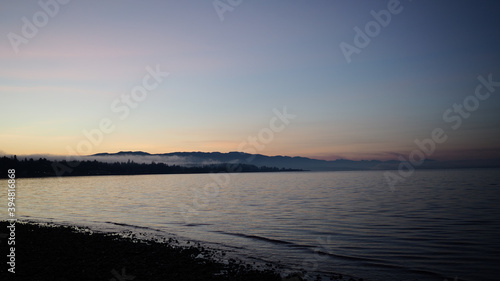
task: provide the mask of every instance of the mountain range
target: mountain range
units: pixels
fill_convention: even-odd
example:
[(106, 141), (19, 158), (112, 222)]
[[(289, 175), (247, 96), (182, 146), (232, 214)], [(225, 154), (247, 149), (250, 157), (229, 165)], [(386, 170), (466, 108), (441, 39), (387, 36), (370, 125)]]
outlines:
[[(251, 154), (240, 152), (230, 152), (226, 153), (216, 152), (179, 152), (156, 154), (152, 154), (141, 151), (121, 151), (117, 153), (100, 153), (87, 156), (91, 158), (106, 162), (124, 162), (129, 160), (141, 163), (149, 163), (154, 162), (172, 165), (193, 166), (230, 163), (239, 164), (249, 164), (261, 167), (261, 166), (274, 167), (288, 169), (299, 169), (315, 171), (337, 171), (360, 170), (395, 170), (399, 168), (401, 161), (393, 160), (382, 161), (380, 160), (355, 160), (339, 159), (331, 161), (314, 159), (303, 157), (277, 156), (268, 156), (260, 154)], [(438, 161), (427, 159), (420, 165), (413, 167), (419, 169), (464, 168), (487, 168), (500, 167), (500, 160), (476, 161)]]

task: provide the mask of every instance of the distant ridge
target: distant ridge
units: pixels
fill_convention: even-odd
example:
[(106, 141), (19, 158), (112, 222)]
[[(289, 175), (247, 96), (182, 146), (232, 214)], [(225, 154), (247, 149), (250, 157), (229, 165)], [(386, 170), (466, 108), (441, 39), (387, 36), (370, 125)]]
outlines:
[[(397, 170), (401, 161), (391, 160), (386, 161), (376, 160), (355, 160), (339, 159), (331, 161), (314, 159), (303, 157), (277, 156), (268, 156), (260, 154), (250, 154), (242, 152), (229, 152), (225, 153), (219, 152), (179, 152), (152, 154), (141, 151), (122, 151), (115, 153), (98, 153), (86, 157), (96, 157), (101, 161), (105, 161), (109, 157), (110, 160), (115, 158), (123, 160), (129, 158), (137, 162), (149, 163), (153, 162), (169, 164), (175, 164), (189, 166), (195, 166), (209, 164), (221, 164), (226, 163), (251, 164), (259, 167), (263, 166), (287, 169), (299, 169), (315, 171), (343, 171), (366, 170)], [(467, 168), (485, 168), (500, 167), (500, 160), (467, 161), (463, 160), (459, 161), (438, 161), (427, 159), (423, 164), (415, 168), (420, 169)]]
[[(251, 154), (240, 152), (230, 152), (226, 153), (216, 152), (180, 152), (153, 154), (141, 151), (122, 151), (115, 153), (102, 153), (94, 154), (88, 157), (98, 157), (101, 161), (108, 157), (116, 157), (125, 158), (129, 156), (133, 159), (140, 156), (142, 161), (146, 162), (151, 158), (149, 162), (154, 161), (169, 164), (170, 159), (182, 159), (187, 166), (200, 165), (207, 163), (227, 163), (250, 164), (258, 166), (262, 166), (275, 167), (287, 169), (302, 169), (316, 171), (368, 170), (378, 170), (397, 169), (398, 161), (362, 160), (358, 161), (341, 159), (330, 161), (314, 159), (303, 157), (277, 156), (268, 156), (260, 154)], [(427, 160), (427, 162), (432, 162), (432, 160)]]
[(150, 153), (139, 151), (121, 151), (117, 153), (101, 153), (90, 155), (93, 156), (109, 156), (126, 155), (135, 155), (144, 156), (151, 155)]

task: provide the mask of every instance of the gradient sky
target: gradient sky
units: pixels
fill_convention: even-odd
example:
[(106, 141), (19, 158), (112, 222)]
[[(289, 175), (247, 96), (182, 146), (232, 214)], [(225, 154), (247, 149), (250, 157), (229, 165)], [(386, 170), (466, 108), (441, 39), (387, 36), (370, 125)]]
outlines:
[[(443, 118), (443, 113), (474, 93), (480, 75), (500, 82), (500, 1), (400, 1), (401, 13), (391, 15), (391, 19), (359, 54), (353, 54), (349, 64), (339, 46), (343, 41), (354, 46), (355, 26), (362, 28), (374, 18), (369, 12), (387, 9), (389, 1), (365, 1), (243, 0), (220, 18), (212, 1), (188, 0), (156, 1), (92, 1), (74, 0), (59, 6), (59, 11), (15, 52), (8, 35), (12, 32), (22, 37), (23, 16), (33, 23), (33, 15), (44, 13), (37, 1), (3, 1), (0, 5), (0, 151), (7, 154), (46, 154), (67, 155), (86, 139), (82, 131), (97, 129), (102, 118), (109, 118), (116, 127), (112, 133), (104, 133), (102, 142), (91, 147), (91, 153), (139, 150), (155, 153), (182, 151), (237, 151), (241, 143), (268, 127), (275, 108), (296, 115), (283, 131), (275, 133), (273, 139), (255, 151), (267, 155), (303, 156), (321, 159), (396, 159), (397, 155), (406, 155), (416, 148), (413, 140), (428, 138), (435, 127), (442, 127), (449, 139), (436, 147), (433, 159), (469, 159), (500, 158), (500, 86), (455, 130)], [(148, 67), (157, 67), (169, 74), (123, 121), (110, 105), (122, 95), (129, 95), (133, 87), (140, 85)]]

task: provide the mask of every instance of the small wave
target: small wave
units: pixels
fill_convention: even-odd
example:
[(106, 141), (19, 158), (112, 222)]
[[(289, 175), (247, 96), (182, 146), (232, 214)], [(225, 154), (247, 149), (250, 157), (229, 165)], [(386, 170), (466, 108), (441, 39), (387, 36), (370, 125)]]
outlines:
[(185, 226), (191, 226), (189, 227), (200, 226), (207, 226), (212, 224), (202, 223), (188, 223), (190, 224), (185, 224)]
[(119, 223), (107, 221), (108, 222), (102, 222), (104, 223), (116, 225), (121, 226), (134, 228), (141, 229), (146, 229), (156, 231), (160, 231), (161, 233), (161, 230), (149, 227), (134, 225), (122, 223)]
[(228, 235), (236, 236), (240, 237), (253, 239), (258, 240), (275, 243), (278, 244), (295, 245), (300, 246), (300, 245), (290, 242), (281, 240), (264, 237), (255, 235), (251, 235), (240, 233), (233, 233), (221, 231), (214, 231), (212, 232), (220, 233)]
[(256, 240), (263, 241), (275, 244), (286, 245), (287, 247), (300, 248), (304, 249), (312, 254), (317, 254), (334, 258), (347, 260), (359, 262), (362, 266), (370, 266), (381, 267), (391, 269), (396, 269), (428, 276), (434, 278), (440, 278), (443, 276), (441, 274), (431, 271), (420, 269), (414, 268), (410, 268), (403, 266), (395, 264), (391, 264), (384, 260), (380, 259), (346, 255), (335, 253), (318, 250), (318, 248), (314, 246), (297, 244), (292, 242), (276, 239), (256, 235), (252, 235), (240, 233), (236, 233), (221, 231), (213, 231), (213, 232)]

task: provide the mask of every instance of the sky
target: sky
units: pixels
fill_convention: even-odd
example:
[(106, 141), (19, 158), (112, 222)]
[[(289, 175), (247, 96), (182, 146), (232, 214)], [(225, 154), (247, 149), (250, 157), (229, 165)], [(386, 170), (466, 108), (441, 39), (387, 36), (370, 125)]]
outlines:
[[(0, 9), (0, 153), (11, 155), (45, 154), (60, 155), (85, 155), (102, 152), (139, 151), (162, 153), (185, 151), (223, 152), (240, 151), (271, 155), (301, 156), (319, 159), (386, 160), (409, 156), (412, 151), (421, 149), (415, 142), (427, 143), (427, 158), (439, 160), (468, 159), (500, 159), (500, 1), (390, 1), (219, 0), (123, 1), (42, 0), (38, 1), (1, 1)], [(437, 128), (442, 130), (442, 136), (432, 135)]]

